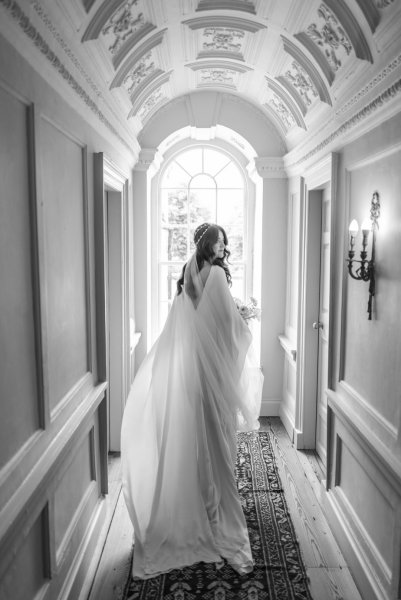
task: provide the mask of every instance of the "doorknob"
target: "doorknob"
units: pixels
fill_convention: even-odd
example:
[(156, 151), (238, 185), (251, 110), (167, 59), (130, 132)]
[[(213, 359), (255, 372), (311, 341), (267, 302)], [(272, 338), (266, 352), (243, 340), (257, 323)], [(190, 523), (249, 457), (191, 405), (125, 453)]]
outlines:
[(317, 330), (318, 329), (323, 329), (323, 323), (319, 321), (317, 321), (313, 323), (312, 327)]

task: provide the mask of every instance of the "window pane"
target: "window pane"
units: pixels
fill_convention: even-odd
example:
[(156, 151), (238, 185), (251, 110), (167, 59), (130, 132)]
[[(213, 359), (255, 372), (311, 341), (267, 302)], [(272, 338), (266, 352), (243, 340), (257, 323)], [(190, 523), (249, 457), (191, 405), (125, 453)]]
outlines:
[(159, 298), (162, 303), (167, 301), (172, 302), (175, 296), (176, 292), (176, 282), (180, 277), (182, 270), (183, 265), (160, 265), (159, 274)]
[(195, 224), (196, 226), (204, 222), (215, 222), (216, 218), (216, 190), (201, 190), (197, 189), (195, 190), (191, 189), (190, 193), (189, 204), (190, 222)]
[(160, 259), (163, 261), (186, 261), (187, 257), (187, 227), (162, 227), (161, 230)]
[(202, 148), (194, 148), (179, 155), (176, 160), (191, 176), (202, 172)]
[(227, 188), (244, 188), (244, 183), (242, 175), (239, 169), (234, 163), (230, 162), (227, 166), (222, 169), (215, 177), (218, 187)]
[(200, 188), (201, 189), (214, 189), (216, 188), (216, 184), (214, 179), (209, 175), (205, 174), (197, 174), (191, 181), (190, 185), (190, 189)]
[(204, 172), (209, 173), (214, 176), (228, 164), (231, 160), (229, 157), (221, 152), (208, 148), (204, 148)]
[(230, 271), (232, 278), (232, 285), (230, 289), (232, 296), (241, 299), (239, 300), (247, 301), (248, 299), (244, 297), (244, 265), (230, 265)]
[(162, 182), (162, 187), (172, 188), (179, 187), (187, 188), (190, 180), (190, 175), (174, 160), (167, 168), (164, 174)]
[(218, 207), (217, 220), (223, 227), (226, 231), (228, 238), (228, 248), (231, 253), (230, 260), (235, 261), (242, 261), (244, 257), (243, 252), (244, 228), (244, 196), (243, 191), (237, 190), (218, 190)]
[(161, 189), (161, 220), (162, 224), (185, 224), (187, 221), (187, 191), (180, 189), (171, 190)]

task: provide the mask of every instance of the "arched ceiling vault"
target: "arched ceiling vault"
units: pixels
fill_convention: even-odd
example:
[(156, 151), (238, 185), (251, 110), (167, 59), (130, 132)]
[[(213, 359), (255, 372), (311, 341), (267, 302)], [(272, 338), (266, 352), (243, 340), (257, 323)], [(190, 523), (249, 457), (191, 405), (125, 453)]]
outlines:
[[(221, 96), (219, 117), (230, 127), (234, 125), (221, 108), (230, 105), (229, 98), (236, 100), (237, 122), (241, 127), (241, 114), (255, 110), (266, 127), (266, 133), (280, 140), (281, 155), (320, 137), (332, 135), (392, 86), (400, 90), (401, 48), (399, 30), (401, 18), (401, 3), (396, 0), (55, 0), (0, 0), (0, 10), (7, 13), (10, 22), (1, 21), (0, 31), (7, 37), (26, 36), (21, 50), (34, 62), (26, 42), (28, 36), (38, 52), (37, 62), (47, 60), (92, 113), (134, 153), (139, 153), (141, 141), (153, 136), (155, 123), (175, 113), (173, 107), (203, 93)], [(188, 109), (177, 127), (194, 126)], [(209, 125), (194, 123), (200, 127), (215, 125), (216, 112), (209, 115)]]

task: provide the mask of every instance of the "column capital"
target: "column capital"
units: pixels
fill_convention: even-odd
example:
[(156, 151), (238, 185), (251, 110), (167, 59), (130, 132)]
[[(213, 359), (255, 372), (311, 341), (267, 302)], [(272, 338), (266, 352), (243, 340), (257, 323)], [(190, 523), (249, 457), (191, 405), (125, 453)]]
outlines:
[(139, 153), (137, 162), (135, 165), (134, 170), (139, 171), (147, 171), (153, 163), (156, 157), (158, 151), (157, 148), (142, 148)]
[(281, 179), (288, 178), (284, 167), (284, 159), (281, 157), (255, 157), (254, 161), (256, 170), (259, 176), (263, 178), (270, 179)]

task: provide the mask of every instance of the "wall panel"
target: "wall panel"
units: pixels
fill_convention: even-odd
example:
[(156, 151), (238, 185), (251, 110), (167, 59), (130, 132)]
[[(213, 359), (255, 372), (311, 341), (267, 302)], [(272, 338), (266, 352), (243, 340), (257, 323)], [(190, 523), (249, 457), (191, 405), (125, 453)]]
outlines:
[(92, 449), (91, 436), (87, 436), (79, 446), (74, 454), (73, 460), (71, 461), (58, 484), (54, 494), (54, 531), (56, 550), (58, 555), (62, 546), (65, 543), (65, 537), (68, 536), (70, 526), (93, 478), (92, 460)]
[(63, 398), (79, 381), (88, 370), (88, 332), (86, 264), (86, 234), (85, 227), (86, 199), (84, 193), (85, 174), (82, 145), (70, 137), (43, 117), (40, 122), (40, 145), (41, 205), (44, 235), (44, 264), (47, 354), (47, 373), (50, 411), (52, 411)]
[[(399, 151), (381, 159), (354, 169), (349, 169), (349, 219), (356, 218), (360, 225), (364, 218), (369, 216), (370, 202), (373, 192), (377, 190), (380, 194), (381, 210), (376, 246), (377, 291), (374, 303), (374, 312), (372, 321), (368, 321), (366, 310), (368, 298), (368, 284), (347, 278), (345, 323), (343, 344), (344, 381), (384, 420), (399, 427), (401, 412), (401, 405), (399, 401), (399, 391), (401, 387), (401, 337), (399, 333), (401, 329), (401, 270), (399, 258), (401, 254), (401, 237), (400, 233), (401, 213), (401, 204), (399, 200), (399, 191), (401, 187), (401, 172), (399, 168), (401, 160), (401, 152)], [(359, 253), (362, 237), (358, 236), (355, 250)], [(385, 352), (377, 352), (378, 348), (386, 348)]]
[(5, 465), (40, 426), (40, 421), (34, 316), (32, 245), (30, 221), (30, 204), (31, 198), (29, 164), (30, 137), (29, 132), (29, 113), (27, 105), (13, 93), (0, 87), (0, 143), (0, 281), (4, 283), (0, 287), (0, 340), (8, 340), (0, 346), (0, 391), (2, 414), (2, 432), (0, 436), (0, 468)]
[(5, 574), (0, 583), (0, 598), (7, 600), (21, 600), (34, 599), (42, 591), (44, 592), (48, 581), (47, 577), (48, 567), (46, 563), (46, 553), (44, 550), (47, 544), (46, 535), (46, 524), (47, 512), (45, 509), (34, 522), (17, 550), (12, 562)]
[(391, 467), (384, 462), (374, 447), (357, 434), (354, 424), (348, 422), (342, 403), (338, 401), (335, 393), (331, 392), (329, 400), (330, 446), (331, 466), (329, 476), (329, 508), (333, 526), (343, 546), (348, 553), (348, 563), (361, 587), (361, 595), (367, 600), (373, 598), (392, 599), (397, 597), (396, 592), (400, 575), (399, 551), (401, 536), (399, 523), (401, 507), (401, 484)]

